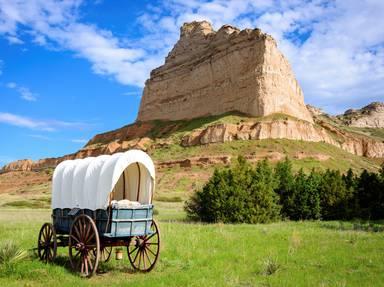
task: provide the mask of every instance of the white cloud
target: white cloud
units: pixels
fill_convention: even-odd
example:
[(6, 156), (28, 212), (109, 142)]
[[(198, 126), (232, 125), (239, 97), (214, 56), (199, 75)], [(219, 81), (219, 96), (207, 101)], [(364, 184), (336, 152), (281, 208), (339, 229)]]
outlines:
[(152, 40), (151, 45), (161, 45), (163, 39), (174, 39), (178, 37), (178, 30), (170, 31), (169, 26), (163, 27), (162, 22), (169, 17), (169, 13), (178, 28), (184, 21), (200, 20), (205, 19), (211, 21), (216, 29), (225, 24), (232, 24), (241, 28), (253, 28), (258, 27), (270, 34), (277, 40), (280, 48), (290, 61), (297, 77), (303, 88), (306, 102), (320, 106), (332, 113), (339, 113), (350, 107), (359, 107), (371, 101), (384, 100), (384, 28), (384, 18), (382, 14), (384, 10), (384, 1), (327, 1), (323, 0), (307, 1), (277, 1), (273, 0), (257, 1), (250, 0), (238, 1), (234, 0), (192, 1), (170, 0), (165, 2), (157, 12), (144, 13), (138, 20), (150, 33), (145, 37)]
[(19, 127), (26, 128), (34, 130), (49, 131), (49, 132), (56, 131), (60, 129), (70, 128), (71, 129), (83, 129), (90, 125), (80, 122), (70, 122), (55, 120), (39, 120), (19, 115), (8, 113), (0, 112), (0, 123), (8, 124)]
[(21, 98), (27, 101), (36, 101), (37, 99), (37, 94), (31, 92), (28, 88), (21, 86), (20, 86), (13, 82), (9, 82), (6, 86), (11, 89), (13, 89), (17, 91), (20, 95)]
[(115, 37), (110, 31), (101, 29), (93, 25), (81, 23), (78, 18), (78, 9), (83, 1), (77, 0), (60, 1), (52, 0), (42, 1), (38, 0), (24, 1), (0, 0), (0, 32), (8, 37), (16, 38), (20, 39), (20, 34), (27, 32), (34, 37), (34, 43), (51, 48), (55, 46), (59, 49), (64, 49), (73, 51), (76, 56), (88, 60), (92, 65), (92, 69), (95, 73), (105, 75), (112, 76), (119, 82), (123, 84), (130, 85), (142, 86), (151, 69), (160, 63), (159, 57), (152, 57), (148, 55), (146, 50), (136, 46), (134, 48), (126, 43), (130, 41), (122, 41)]
[(11, 44), (20, 45), (25, 43), (20, 39), (14, 36), (8, 36), (6, 37), (9, 43)]
[(35, 43), (49, 48), (70, 50), (78, 57), (86, 59), (90, 62), (95, 73), (112, 77), (120, 83), (142, 87), (149, 74), (150, 70), (163, 63), (164, 58), (177, 40), (179, 36), (179, 28), (185, 21), (200, 20), (210, 20), (216, 29), (225, 24), (232, 24), (242, 28), (259, 28), (275, 37), (281, 49), (288, 58), (303, 89), (307, 102), (320, 106), (331, 112), (340, 112), (349, 107), (357, 107), (374, 100), (383, 100), (384, 81), (384, 28), (384, 18), (382, 14), (384, 10), (384, 1), (370, 0), (363, 1), (321, 0), (306, 1), (250, 0), (168, 0), (155, 4), (148, 4), (145, 11), (137, 18), (137, 29), (143, 36), (137, 39), (119, 39), (110, 31), (82, 22), (80, 15), (82, 0), (70, 0), (64, 1), (48, 0), (44, 1), (38, 0), (22, 1), (0, 0), (0, 33), (7, 37), (14, 37), (22, 41), (25, 34), (31, 35)]
[(9, 82), (9, 84), (8, 82), (6, 86), (11, 89), (15, 89), (17, 86), (17, 84), (13, 82)]
[(36, 95), (29, 90), (29, 89), (24, 87), (20, 87), (19, 90), (20, 95), (21, 93), (21, 98), (28, 101), (36, 101)]

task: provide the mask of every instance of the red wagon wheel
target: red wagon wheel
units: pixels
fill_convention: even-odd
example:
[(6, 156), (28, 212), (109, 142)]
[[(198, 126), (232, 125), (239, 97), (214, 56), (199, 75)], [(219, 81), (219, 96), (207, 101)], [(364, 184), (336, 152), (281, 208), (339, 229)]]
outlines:
[(97, 228), (93, 220), (88, 215), (80, 214), (74, 221), (71, 227), (69, 239), (69, 256), (71, 265), (73, 269), (79, 272), (82, 276), (86, 277), (90, 277), (96, 272), (98, 265), (100, 257), (100, 242), (98, 233)]
[(45, 223), (41, 228), (39, 233), (38, 242), (38, 255), (40, 260), (46, 263), (51, 262), (55, 259), (57, 251), (57, 241), (56, 234), (54, 226), (50, 223)]
[(160, 233), (156, 222), (153, 219), (151, 227), (151, 234), (143, 236), (135, 236), (131, 238), (129, 245), (127, 248), (129, 261), (134, 269), (140, 271), (144, 272), (148, 272), (152, 270), (156, 263), (159, 256), (160, 246)]

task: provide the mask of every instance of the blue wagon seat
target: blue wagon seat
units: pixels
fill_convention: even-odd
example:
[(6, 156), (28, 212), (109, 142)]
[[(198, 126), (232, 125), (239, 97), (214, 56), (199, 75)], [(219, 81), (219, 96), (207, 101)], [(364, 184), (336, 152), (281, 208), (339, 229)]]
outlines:
[(138, 150), (130, 150), (128, 152), (83, 159), (71, 160), (60, 163), (55, 170), (53, 177), (52, 208), (52, 216), (54, 225), (58, 233), (68, 234), (75, 218), (80, 214), (85, 214), (91, 217), (95, 222), (100, 236), (113, 238), (146, 235), (151, 234), (150, 228), (152, 223), (153, 213), (152, 199), (154, 190), (155, 172), (153, 162), (147, 154)]

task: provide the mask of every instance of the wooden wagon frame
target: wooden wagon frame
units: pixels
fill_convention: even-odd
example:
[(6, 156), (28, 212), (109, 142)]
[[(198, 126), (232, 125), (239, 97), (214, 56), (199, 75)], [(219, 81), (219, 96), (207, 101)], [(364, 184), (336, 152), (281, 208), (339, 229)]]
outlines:
[(113, 247), (121, 246), (126, 247), (130, 263), (135, 270), (147, 272), (153, 269), (159, 257), (160, 245), (160, 234), (158, 225), (153, 219), (153, 207), (152, 202), (155, 183), (155, 170), (154, 165), (150, 157), (142, 151), (136, 150), (131, 150), (124, 153), (64, 161), (57, 166), (54, 172), (52, 182), (52, 223), (44, 223), (40, 230), (38, 240), (38, 255), (41, 260), (47, 263), (55, 259), (57, 252), (57, 247), (68, 247), (71, 266), (83, 276), (89, 277), (96, 273), (100, 261), (109, 261)]

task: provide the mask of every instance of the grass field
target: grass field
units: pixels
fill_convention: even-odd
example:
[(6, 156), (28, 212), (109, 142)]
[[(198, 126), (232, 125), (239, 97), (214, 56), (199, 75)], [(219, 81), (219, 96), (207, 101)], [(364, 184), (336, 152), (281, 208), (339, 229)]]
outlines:
[[(281, 222), (264, 225), (232, 225), (214, 224), (210, 225), (185, 222), (181, 202), (156, 202), (159, 212), (157, 216), (160, 226), (162, 243), (160, 260), (154, 270), (147, 274), (133, 273), (126, 257), (122, 262), (112, 259), (109, 263), (101, 265), (102, 273), (90, 279), (83, 279), (70, 271), (66, 248), (60, 248), (59, 257), (54, 264), (46, 265), (38, 261), (31, 250), (28, 258), (10, 268), (0, 267), (0, 286), (188, 286), (384, 286), (384, 238), (383, 225), (377, 224), (373, 226), (366, 224), (331, 222)], [(42, 223), (50, 220), (50, 210), (14, 209), (0, 209), (0, 241), (9, 239), (29, 250), (35, 247), (39, 229)]]

